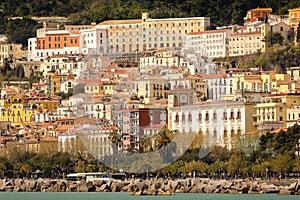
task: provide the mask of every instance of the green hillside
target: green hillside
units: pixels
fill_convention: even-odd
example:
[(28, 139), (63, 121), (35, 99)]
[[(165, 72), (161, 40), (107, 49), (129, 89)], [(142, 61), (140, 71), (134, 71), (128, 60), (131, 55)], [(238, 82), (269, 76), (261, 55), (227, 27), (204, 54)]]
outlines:
[(247, 0), (177, 0), (166, 0), (162, 1), (154, 0), (50, 0), (46, 1), (42, 0), (2, 0), (0, 7), (2, 11), (0, 15), (0, 23), (3, 24), (6, 17), (17, 16), (63, 16), (67, 17), (72, 16), (71, 19), (73, 23), (80, 24), (95, 22), (99, 22), (106, 19), (140, 18), (140, 13), (143, 11), (149, 11), (153, 18), (168, 17), (204, 16), (211, 17), (213, 23), (217, 25), (226, 25), (232, 23), (242, 23), (242, 22), (247, 10), (258, 7), (270, 7), (273, 9), (273, 13), (283, 14), (287, 14), (288, 9), (300, 6), (300, 2), (297, 0), (259, 0), (255, 1)]

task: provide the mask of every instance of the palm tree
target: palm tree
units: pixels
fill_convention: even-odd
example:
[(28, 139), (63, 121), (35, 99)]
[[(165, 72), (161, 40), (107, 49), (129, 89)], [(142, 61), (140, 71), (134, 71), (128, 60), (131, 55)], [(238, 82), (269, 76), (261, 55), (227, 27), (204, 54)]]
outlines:
[(167, 129), (163, 129), (155, 136), (156, 138), (156, 149), (160, 151), (160, 154), (162, 158), (165, 163), (170, 162), (172, 162), (172, 159), (176, 151), (176, 143), (173, 141), (172, 140), (173, 135), (172, 132), (168, 131)]

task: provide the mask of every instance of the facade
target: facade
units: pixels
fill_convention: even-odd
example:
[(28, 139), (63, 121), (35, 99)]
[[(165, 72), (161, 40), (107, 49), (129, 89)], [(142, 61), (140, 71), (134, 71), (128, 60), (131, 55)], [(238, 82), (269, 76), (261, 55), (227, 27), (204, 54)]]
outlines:
[(58, 55), (54, 55), (43, 60), (43, 61), (40, 65), (40, 70), (45, 78), (48, 72), (56, 72), (57, 74), (64, 75), (70, 75), (70, 74), (74, 75), (74, 79), (79, 79), (81, 75), (81, 74), (86, 68), (82, 61), (80, 56), (75, 56), (68, 54), (62, 54)]
[(43, 33), (39, 34), (37, 34), (37, 37), (28, 39), (28, 60), (43, 60), (46, 58), (55, 54), (79, 54), (80, 52), (80, 39), (79, 34), (74, 34), (68, 31), (64, 30), (48, 30)]
[(297, 109), (300, 105), (300, 98), (298, 94), (283, 94), (279, 95), (273, 95), (266, 97), (265, 102), (259, 103), (255, 106), (254, 123), (258, 130), (271, 131), (279, 128), (283, 128), (288, 127), (295, 124), (299, 117)]
[(207, 84), (203, 79), (201, 75), (196, 75), (192, 76), (188, 76), (187, 78), (190, 82), (191, 88), (194, 89), (194, 90), (196, 97), (195, 101), (198, 102), (206, 100), (208, 97), (208, 88)]
[(111, 110), (112, 114), (112, 121), (117, 128), (118, 126), (118, 133), (123, 139), (121, 148), (125, 150), (129, 148), (135, 149), (139, 149), (139, 109), (138, 102), (125, 103), (125, 102), (117, 102), (112, 104)]
[(189, 47), (193, 49), (195, 53), (200, 53), (204, 51), (205, 56), (212, 58), (225, 57), (228, 55), (227, 46), (227, 41), (233, 31), (226, 29), (222, 29), (220, 30), (210, 30), (206, 31), (194, 32), (189, 33), (186, 37), (185, 48), (189, 49)]
[(0, 65), (1, 67), (4, 63), (5, 58), (6, 59), (11, 60), (22, 59), (24, 55), (23, 56), (24, 52), (22, 49), (22, 44), (8, 44), (5, 42), (0, 42)]
[(248, 11), (246, 17), (244, 18), (244, 22), (245, 24), (254, 22), (259, 21), (264, 21), (264, 19), (272, 13), (272, 9), (270, 8), (255, 8), (257, 9), (252, 9)]
[[(154, 105), (150, 106), (145, 107), (143, 108), (139, 108), (139, 133), (141, 137), (143, 137), (145, 133), (145, 129), (148, 128), (147, 133), (149, 133), (151, 127), (153, 128), (155, 127), (158, 132), (159, 130), (160, 125), (165, 125), (167, 124), (167, 109), (162, 107), (158, 107)], [(154, 134), (156, 133), (152, 132), (150, 132)], [(162, 128), (164, 126), (160, 127)]]
[(148, 56), (146, 53), (146, 56), (140, 58), (140, 62), (139, 66), (140, 72), (141, 77), (144, 77), (148, 75), (151, 75), (153, 71), (153, 67), (154, 69), (157, 68), (167, 69), (170, 67), (178, 67), (183, 66), (184, 59), (180, 56), (176, 54), (175, 54), (171, 51), (165, 51), (161, 50), (163, 51), (158, 51), (153, 53), (153, 54)]
[(238, 56), (250, 54), (253, 54), (261, 50), (262, 47), (261, 44), (262, 37), (260, 32), (249, 32), (244, 33), (240, 33), (232, 34), (230, 38), (229, 39), (229, 54), (227, 55), (232, 56)]
[(289, 10), (289, 26), (295, 30), (296, 32), (299, 22), (300, 24), (300, 7), (292, 9)]
[(207, 95), (209, 99), (220, 100), (224, 99), (228, 91), (227, 81), (227, 74), (210, 74), (206, 75), (202, 75), (203, 80), (206, 82), (208, 90)]
[(247, 133), (254, 130), (252, 114), (254, 114), (254, 104), (234, 101), (209, 101), (198, 104), (175, 107), (169, 107), (168, 112), (168, 126), (169, 130), (176, 131), (180, 133), (200, 133), (207, 138), (210, 138), (210, 142), (213, 144), (218, 144), (226, 147), (230, 149), (235, 147), (234, 141), (235, 137), (239, 137)]
[(103, 48), (109, 53), (124, 53), (136, 51), (143, 51), (155, 48), (181, 48), (184, 42), (186, 34), (192, 32), (203, 31), (210, 27), (210, 19), (205, 17), (177, 18), (153, 19), (149, 18), (149, 13), (142, 13), (142, 19), (124, 20), (113, 20), (105, 21), (97, 25), (96, 28), (105, 29), (107, 33), (107, 49)]

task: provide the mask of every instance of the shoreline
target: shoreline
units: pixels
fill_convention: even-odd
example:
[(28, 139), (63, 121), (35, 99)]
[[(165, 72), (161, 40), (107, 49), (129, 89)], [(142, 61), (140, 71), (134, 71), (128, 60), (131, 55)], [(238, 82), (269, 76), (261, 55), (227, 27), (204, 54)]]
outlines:
[(127, 192), (134, 196), (151, 195), (173, 195), (177, 193), (208, 193), (231, 194), (267, 194), (272, 193), (284, 195), (300, 195), (300, 180), (280, 182), (270, 182), (246, 181), (242, 179), (232, 180), (216, 180), (197, 178), (191, 178), (176, 180), (144, 180), (140, 179), (130, 180), (112, 180), (108, 181), (100, 180), (95, 180), (87, 182), (85, 181), (73, 181), (50, 179), (44, 179), (40, 178), (36, 180), (26, 179), (0, 179), (0, 192)]

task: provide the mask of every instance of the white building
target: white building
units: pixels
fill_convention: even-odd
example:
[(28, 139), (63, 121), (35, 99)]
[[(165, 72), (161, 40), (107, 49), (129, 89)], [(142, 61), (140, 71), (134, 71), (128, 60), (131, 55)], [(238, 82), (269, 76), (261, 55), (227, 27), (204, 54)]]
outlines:
[(29, 38), (28, 41), (28, 60), (32, 60), (36, 61), (43, 60), (48, 57), (53, 55), (60, 54), (79, 54), (80, 52), (79, 38), (79, 34), (75, 34), (71, 32), (64, 30), (47, 30), (41, 34), (37, 34), (37, 38)]
[(254, 104), (234, 101), (207, 101), (200, 104), (175, 107), (168, 107), (168, 126), (169, 130), (176, 131), (180, 133), (197, 133), (199, 132), (208, 138), (212, 139), (209, 142), (212, 144), (217, 144), (223, 146), (225, 146), (230, 149), (235, 147), (234, 138), (242, 135), (246, 133), (254, 130), (253, 121), (254, 108)]
[(227, 40), (230, 35), (231, 35), (232, 31), (228, 29), (222, 29), (220, 30), (210, 30), (206, 31), (194, 32), (189, 33), (186, 37), (185, 48), (187, 49), (191, 48), (196, 52), (194, 53), (199, 53), (210, 58), (224, 57), (228, 56), (227, 47)]
[[(203, 80), (207, 83), (208, 91), (208, 98), (210, 99), (219, 100), (223, 100), (225, 97), (227, 93), (228, 87), (227, 83), (227, 79), (228, 75), (226, 74), (210, 74), (206, 75), (202, 75)], [(233, 88), (233, 85), (232, 86)]]

